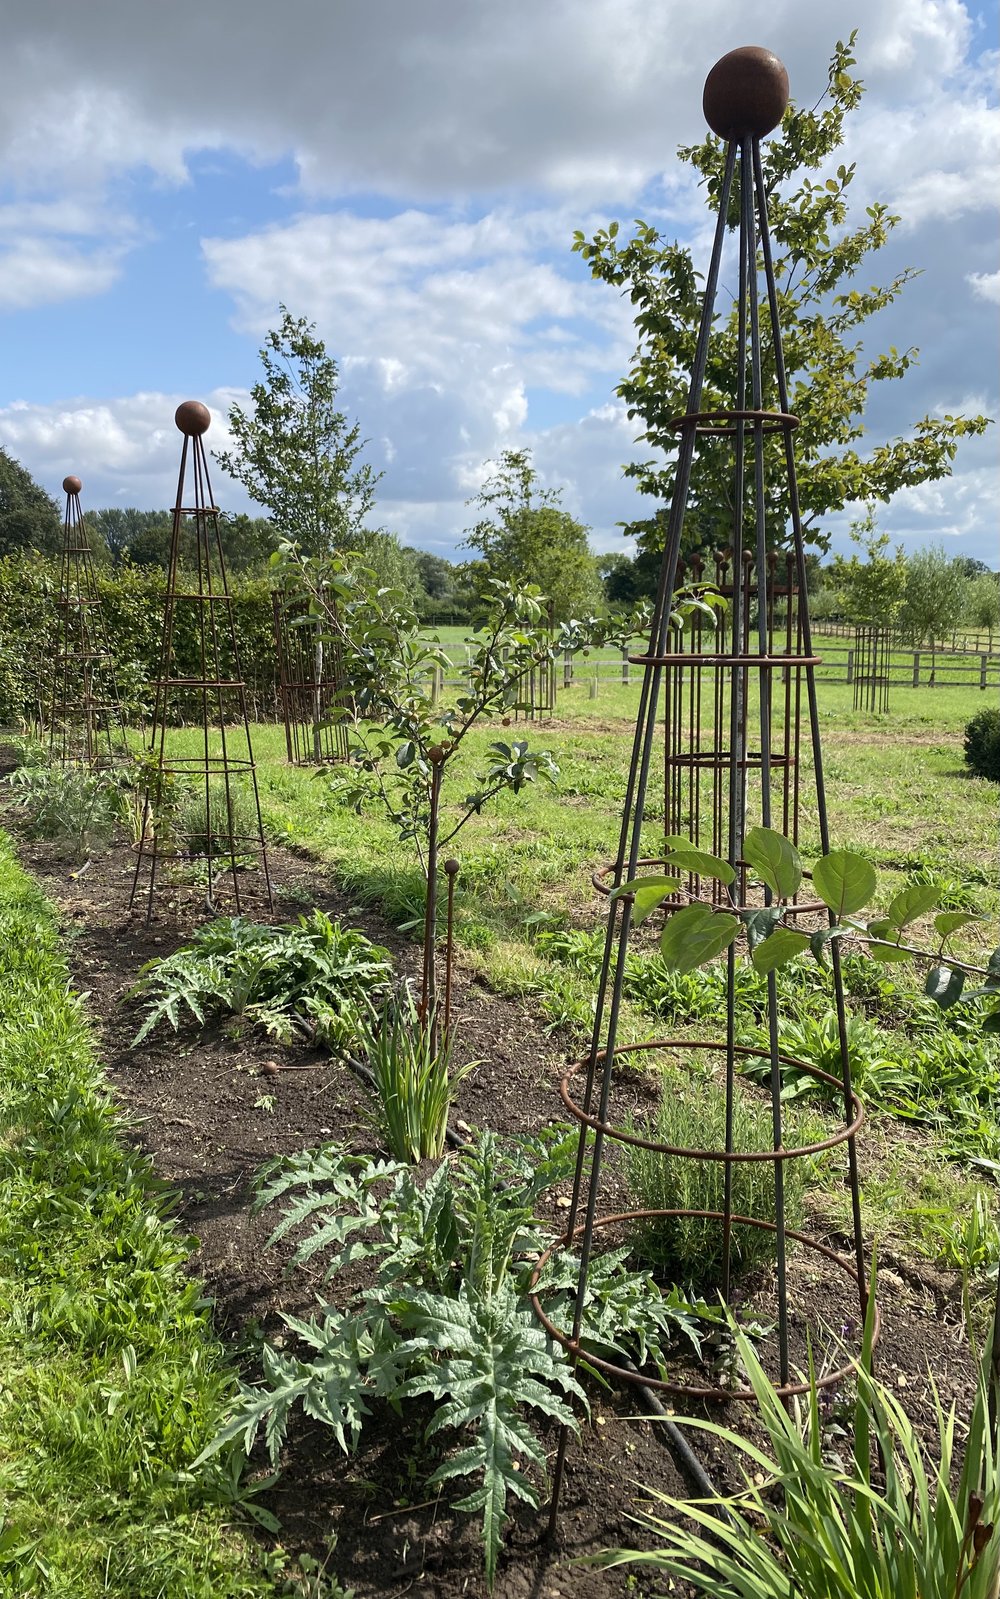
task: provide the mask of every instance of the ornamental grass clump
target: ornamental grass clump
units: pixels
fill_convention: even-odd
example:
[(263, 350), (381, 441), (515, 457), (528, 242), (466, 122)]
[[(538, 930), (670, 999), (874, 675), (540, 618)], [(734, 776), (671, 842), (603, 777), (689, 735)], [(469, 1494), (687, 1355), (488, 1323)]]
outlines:
[[(857, 1377), (853, 1451), (846, 1466), (825, 1460), (820, 1399), (813, 1370), (804, 1413), (788, 1414), (738, 1325), (733, 1332), (755, 1394), (769, 1443), (761, 1449), (719, 1423), (692, 1417), (674, 1417), (676, 1424), (705, 1431), (730, 1459), (741, 1461), (744, 1491), (726, 1501), (679, 1501), (650, 1489), (648, 1507), (633, 1520), (659, 1542), (653, 1550), (612, 1550), (599, 1559), (602, 1566), (642, 1565), (714, 1599), (990, 1599), (1000, 1599), (1000, 1465), (990, 1421), (986, 1364), (978, 1379), (960, 1466), (962, 1430), (954, 1404), (947, 1412), (934, 1391), (938, 1438), (929, 1448), (893, 1393), (871, 1375), (871, 1316)], [(872, 1470), (876, 1458), (884, 1462), (884, 1471)]]
[(455, 1087), (473, 1069), (474, 1061), (453, 1069), (453, 1030), (434, 1025), (434, 1016), (422, 1017), (409, 988), (382, 1011), (378, 1024), (365, 1026), (362, 1042), (376, 1095), (374, 1118), (392, 1158), (410, 1163), (444, 1154), (450, 1104)]

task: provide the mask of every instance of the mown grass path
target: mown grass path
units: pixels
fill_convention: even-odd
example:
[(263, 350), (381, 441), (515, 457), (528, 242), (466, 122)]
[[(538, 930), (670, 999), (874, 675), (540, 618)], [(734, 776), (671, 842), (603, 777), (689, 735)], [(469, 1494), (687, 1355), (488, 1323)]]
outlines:
[(52, 913), (0, 834), (0, 1306), (0, 1594), (51, 1599), (255, 1599), (278, 1591), (229, 1503), (240, 1488), (223, 1470), (196, 1486), (185, 1479), (186, 1468), (215, 1432), (232, 1381), (197, 1283), (183, 1272), (189, 1246), (167, 1215), (167, 1204), (143, 1158), (129, 1148), (101, 1080), (79, 998), (71, 993)]

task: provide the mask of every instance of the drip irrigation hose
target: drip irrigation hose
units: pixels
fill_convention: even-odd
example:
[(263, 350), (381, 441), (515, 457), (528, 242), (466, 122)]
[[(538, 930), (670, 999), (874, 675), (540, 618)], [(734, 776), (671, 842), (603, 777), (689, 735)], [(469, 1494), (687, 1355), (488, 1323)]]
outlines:
[[(716, 1501), (718, 1506), (716, 1513), (720, 1521), (732, 1525), (732, 1519), (714, 1483), (707, 1473), (701, 1461), (654, 1391), (645, 1384), (630, 1384), (629, 1388), (637, 1391), (650, 1411), (662, 1424), (662, 1429), (675, 1460), (690, 1484), (705, 1498)], [(619, 1362), (625, 1369), (636, 1373), (637, 1369), (627, 1357), (620, 1357)]]

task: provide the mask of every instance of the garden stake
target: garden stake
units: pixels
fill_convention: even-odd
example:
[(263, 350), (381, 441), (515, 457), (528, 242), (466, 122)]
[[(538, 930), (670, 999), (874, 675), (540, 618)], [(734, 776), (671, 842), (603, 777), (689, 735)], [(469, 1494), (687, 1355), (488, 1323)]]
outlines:
[(129, 755), (108, 634), (80, 499), (81, 479), (69, 475), (62, 481), (66, 497), (57, 607), (60, 613), (58, 644), (53, 658), (48, 705), (49, 761), (62, 767), (79, 764), (91, 771), (128, 760)]
[(455, 879), (460, 869), (459, 861), (451, 857), (442, 864), (447, 877), (447, 906), (446, 951), (444, 1004), (444, 1031), (447, 1039), (450, 1029), (452, 984)]
[[(130, 905), (135, 904), (145, 870), (146, 923), (150, 923), (161, 862), (171, 861), (175, 874), (203, 870), (207, 878), (206, 907), (211, 913), (219, 909), (215, 896), (227, 872), (236, 913), (241, 915), (248, 890), (240, 877), (248, 866), (258, 868), (262, 896), (269, 910), (273, 907), (243, 674), (219, 528), (219, 510), (212, 501), (203, 436), (212, 421), (207, 407), (190, 400), (178, 406), (174, 419), (183, 439), (173, 523), (167, 587), (149, 753), (150, 769), (146, 782)], [(194, 630), (199, 645), (199, 676), (176, 676), (175, 638), (186, 625)], [(195, 712), (201, 729), (201, 754), (184, 755), (168, 750), (168, 734)], [(170, 810), (176, 806), (178, 785), (195, 789), (205, 810), (182, 832)], [(235, 820), (236, 781), (248, 785), (256, 827), (241, 833)], [(241, 724), (246, 756), (233, 755), (230, 724)], [(184, 504), (189, 466), (192, 504)]]
[[(842, 975), (836, 939), (829, 942), (831, 980), (839, 1035), (840, 1075), (819, 1074), (843, 1101), (842, 1124), (820, 1143), (828, 1150), (846, 1144), (853, 1231), (851, 1260), (786, 1224), (783, 1163), (815, 1153), (815, 1146), (784, 1146), (782, 1067), (818, 1071), (780, 1051), (777, 981), (772, 968), (766, 981), (766, 1045), (752, 1051), (738, 1044), (735, 952), (729, 944), (724, 1037), (695, 1043), (675, 1037), (622, 1046), (616, 1041), (641, 869), (677, 878), (662, 905), (667, 920), (688, 908), (723, 909), (745, 919), (786, 898), (785, 921), (811, 934), (831, 925), (833, 913), (804, 886), (794, 893), (773, 889), (747, 858), (750, 828), (781, 829), (793, 846), (798, 838), (802, 783), (800, 760), (804, 688), (822, 853), (830, 849), (807, 591), (805, 558), (792, 438), (798, 422), (789, 409), (759, 141), (779, 124), (789, 98), (786, 69), (768, 50), (747, 46), (720, 59), (705, 82), (704, 109), (709, 126), (728, 144), (686, 411), (668, 424), (678, 437), (674, 484), (648, 649), (629, 659), (643, 674), (616, 861), (594, 874), (595, 886), (610, 899), (590, 1052), (565, 1074), (559, 1092), (581, 1129), (567, 1229), (552, 1249), (579, 1248), (576, 1306), (570, 1334), (554, 1326), (534, 1293), (535, 1314), (578, 1364), (590, 1259), (597, 1233), (655, 1217), (693, 1217), (718, 1223), (723, 1241), (723, 1295), (731, 1305), (733, 1228), (753, 1227), (773, 1234), (776, 1266), (777, 1392), (786, 1402), (809, 1389), (790, 1369), (788, 1277), (791, 1245), (852, 1284), (863, 1325), (868, 1307), (855, 1139), (865, 1114), (851, 1086)], [(678, 1149), (616, 1125), (611, 1096), (616, 1065), (642, 1051), (656, 1058), (707, 1051), (724, 1063), (726, 1099), (725, 1149)], [(714, 553), (715, 583), (728, 602), (728, 612), (712, 637), (697, 615), (687, 632), (672, 619), (672, 600), (681, 577), (687, 503), (700, 449), (731, 449), (732, 515), (728, 544)], [(723, 1210), (637, 1211), (600, 1215), (602, 1167), (607, 1137), (677, 1158), (725, 1164)], [(731, 210), (739, 228), (737, 351), (727, 405), (702, 409), (716, 299)], [(736, 1152), (733, 1112), (738, 1065), (751, 1052), (766, 1067), (771, 1111), (770, 1148)], [(773, 1221), (733, 1213), (732, 1168), (742, 1160), (771, 1164), (775, 1176)], [(586, 1350), (586, 1362), (620, 1380), (701, 1400), (727, 1402), (753, 1393), (705, 1383), (658, 1381)], [(665, 830), (675, 843), (658, 855), (642, 827), (657, 735), (665, 740)], [(668, 862), (678, 837), (718, 857), (732, 881)], [(568, 1431), (563, 1428), (553, 1472), (549, 1532), (557, 1527)], [(784, 472), (790, 535), (769, 506), (768, 483)], [(849, 1359), (817, 1380), (820, 1387), (841, 1381), (853, 1367)], [(764, 406), (764, 371), (772, 372), (778, 407)], [(705, 563), (698, 556), (689, 562), (688, 581), (702, 582)], [(548, 1255), (543, 1253), (531, 1278), (538, 1283)]]

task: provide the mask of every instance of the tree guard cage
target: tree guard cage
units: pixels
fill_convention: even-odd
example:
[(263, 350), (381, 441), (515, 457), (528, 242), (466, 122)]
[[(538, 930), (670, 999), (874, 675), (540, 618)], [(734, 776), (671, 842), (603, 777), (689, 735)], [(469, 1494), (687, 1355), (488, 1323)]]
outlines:
[(855, 630), (853, 661), (854, 695), (854, 710), (862, 709), (872, 713), (887, 713), (889, 708), (890, 665), (893, 636), (889, 629), (871, 625), (858, 625)]
[[(688, 626), (669, 630), (669, 660), (663, 670), (664, 734), (664, 831), (669, 836), (683, 836), (711, 854), (726, 856), (729, 844), (730, 748), (734, 717), (740, 776), (735, 792), (742, 805), (752, 773), (759, 773), (763, 765), (759, 719), (747, 693), (737, 692), (742, 681), (729, 665), (734, 655), (746, 657), (755, 647), (762, 621), (766, 656), (778, 664), (768, 680), (771, 697), (769, 766), (773, 784), (772, 825), (797, 845), (799, 838), (801, 715), (803, 699), (802, 636), (793, 552), (766, 551), (766, 587), (759, 591), (753, 551), (744, 548), (739, 563), (739, 593), (731, 547), (715, 553), (713, 573), (706, 578), (705, 563), (699, 556), (677, 564), (675, 583), (709, 584), (728, 601), (715, 626), (697, 612)], [(684, 891), (720, 900), (725, 894), (719, 882), (688, 877)], [(741, 627), (739, 648), (735, 648), (733, 630), (738, 618)], [(745, 871), (741, 870), (741, 892), (746, 892)]]
[(347, 719), (334, 713), (346, 705), (340, 639), (325, 632), (322, 617), (310, 618), (308, 602), (276, 588), (272, 594), (276, 652), (279, 669), (279, 683), (288, 762), (297, 766), (348, 761)]
[(54, 656), (47, 710), (49, 754), (51, 762), (64, 766), (78, 764), (93, 770), (127, 760), (128, 750), (108, 634), (80, 499), (81, 480), (69, 475), (62, 481), (66, 499), (58, 600), (58, 637)]
[[(524, 674), (518, 685), (518, 702), (515, 708), (515, 722), (522, 719), (533, 721), (551, 717), (555, 714), (557, 691), (557, 664), (554, 656), (550, 653), (549, 657)], [(547, 617), (550, 646), (555, 633), (554, 602), (550, 600), (547, 606)]]
[[(797, 835), (799, 812), (808, 813), (824, 854), (830, 850), (805, 565), (793, 446), (796, 421), (789, 408), (759, 140), (779, 123), (789, 95), (785, 67), (768, 51), (750, 46), (721, 58), (705, 82), (705, 114), (712, 129), (727, 141), (717, 220), (685, 413), (671, 424), (679, 441), (666, 541), (647, 649), (629, 659), (643, 674), (616, 858), (597, 879), (608, 894), (644, 875), (664, 874), (664, 825), (655, 796), (658, 750), (666, 751), (666, 830), (713, 849), (734, 875), (731, 887), (675, 869), (678, 886), (657, 914), (664, 929), (686, 907), (723, 898), (732, 915), (766, 912), (775, 896), (762, 879), (755, 884), (743, 851), (751, 827)], [(689, 1218), (713, 1227), (719, 1246), (722, 1297), (736, 1316), (743, 1296), (734, 1281), (739, 1240), (753, 1227), (773, 1238), (773, 1272), (765, 1298), (778, 1335), (761, 1352), (782, 1397), (808, 1391), (805, 1350), (790, 1351), (789, 1273), (818, 1272), (845, 1321), (866, 1318), (868, 1285), (861, 1226), (856, 1137), (865, 1115), (851, 1085), (844, 992), (836, 938), (827, 942), (828, 977), (838, 1039), (836, 1072), (827, 1073), (788, 1054), (781, 1043), (782, 1008), (774, 969), (767, 973), (760, 1043), (746, 1043), (742, 976), (749, 930), (743, 920), (724, 957), (725, 991), (715, 1037), (695, 1043), (671, 1036), (621, 1044), (619, 1026), (627, 969), (635, 957), (635, 890), (610, 897), (590, 1050), (561, 1079), (560, 1098), (580, 1127), (575, 1177), (564, 1236), (539, 1260), (532, 1276), (534, 1312), (571, 1355), (619, 1379), (701, 1402), (753, 1397), (685, 1364), (656, 1378), (582, 1344), (588, 1274), (599, 1241), (617, 1246), (633, 1224)], [(670, 625), (689, 496), (698, 483), (699, 445), (716, 446), (728, 440), (732, 515), (730, 548), (719, 553), (715, 574), (731, 604), (724, 628), (713, 634), (697, 625), (683, 640)], [(631, 1143), (664, 1158), (722, 1165), (721, 1208), (605, 1213), (602, 1202), (607, 1154)], [(726, 1109), (722, 1147), (675, 1148), (628, 1121), (630, 1098), (620, 1067), (667, 1066), (705, 1090), (710, 1075)], [(785, 1165), (821, 1150), (844, 1152), (851, 1203), (851, 1247), (848, 1257), (788, 1225), (785, 1212)], [(703, 410), (702, 398), (729, 216), (738, 216), (738, 255), (726, 269), (739, 284), (737, 348), (727, 409)], [(826, 1136), (803, 1142), (786, 1136), (783, 1070), (790, 1067), (823, 1083), (834, 1103)], [(554, 1324), (539, 1286), (548, 1257), (561, 1248), (579, 1252), (572, 1330)], [(773, 1216), (743, 1217), (733, 1206), (733, 1171), (740, 1161), (772, 1170)], [(766, 1148), (734, 1148), (736, 1103), (748, 1092), (761, 1093), (771, 1137)], [(819, 1387), (845, 1380), (852, 1363), (831, 1334), (818, 1324), (810, 1327)], [(800, 932), (830, 926), (830, 913), (810, 892), (808, 874), (789, 912)], [(772, 525), (767, 482), (786, 487), (790, 527)], [(564, 1430), (553, 1479), (552, 1528), (558, 1515), (567, 1434)], [(774, 404), (765, 405), (763, 371), (774, 373)], [(765, 1079), (762, 1091), (746, 1088), (744, 1068)], [(788, 554), (774, 555), (771, 546), (788, 541)]]
[[(258, 898), (273, 908), (247, 705), (232, 598), (228, 590), (217, 506), (213, 503), (202, 436), (210, 424), (210, 412), (197, 401), (185, 401), (174, 416), (183, 441), (173, 524), (160, 654), (143, 799), (142, 820), (130, 905), (144, 896), (149, 923), (157, 887), (202, 895), (208, 911), (241, 913), (248, 899)], [(181, 638), (193, 646), (199, 675), (182, 677), (176, 669)], [(189, 722), (196, 731), (197, 753), (189, 753), (193, 738)]]

